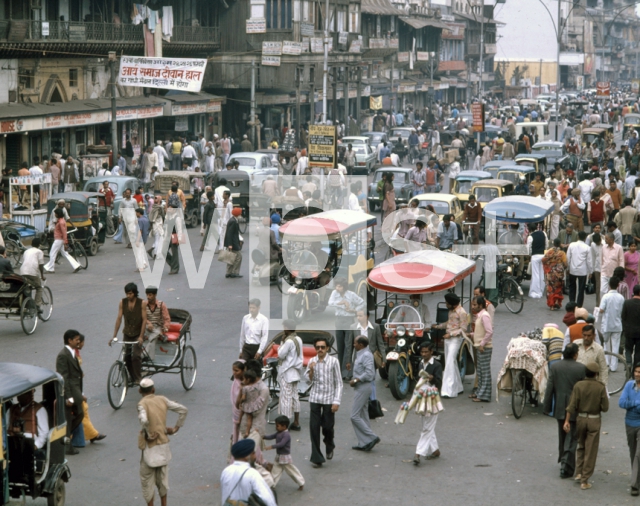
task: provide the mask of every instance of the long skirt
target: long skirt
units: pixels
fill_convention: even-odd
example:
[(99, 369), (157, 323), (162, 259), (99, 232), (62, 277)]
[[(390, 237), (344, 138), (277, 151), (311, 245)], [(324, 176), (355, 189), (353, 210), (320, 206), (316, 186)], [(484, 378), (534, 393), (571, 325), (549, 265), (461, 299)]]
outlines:
[(422, 431), (416, 449), (416, 454), (425, 457), (430, 455), (439, 449), (435, 431), (438, 415), (437, 414), (429, 416), (422, 416)]
[(491, 381), (491, 364), (492, 348), (485, 348), (484, 352), (477, 351), (477, 363), (478, 387), (476, 392), (477, 398), (483, 401), (491, 401), (491, 395), (492, 386)]
[(445, 340), (445, 366), (441, 391), (441, 396), (452, 398), (457, 397), (463, 390), (463, 386), (457, 361), (458, 353), (462, 343), (462, 338), (458, 337), (452, 337)]
[(551, 219), (549, 238), (551, 242), (552, 241), (556, 238), (557, 238), (559, 234), (560, 216), (558, 215), (554, 215)]
[(533, 255), (531, 258), (532, 274), (529, 293), (529, 298), (541, 298), (543, 294), (544, 286), (544, 272), (542, 263), (543, 255)]

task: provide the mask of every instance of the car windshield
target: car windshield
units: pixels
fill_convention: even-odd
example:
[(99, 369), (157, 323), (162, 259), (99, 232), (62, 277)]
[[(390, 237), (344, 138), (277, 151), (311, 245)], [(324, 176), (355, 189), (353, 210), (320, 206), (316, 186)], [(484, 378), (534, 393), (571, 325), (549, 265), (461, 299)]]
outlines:
[(640, 124), (640, 118), (636, 116), (635, 117), (631, 116), (633, 117), (626, 116), (624, 119), (624, 124)]
[(473, 181), (459, 181), (458, 184), (458, 189), (457, 193), (462, 193), (467, 194), (471, 188), (473, 183)]
[[(99, 182), (95, 181), (97, 182), (93, 182), (87, 183), (87, 184), (84, 189), (84, 191), (93, 192), (98, 192), (100, 188), (104, 187), (103, 186), (102, 182)], [(118, 190), (118, 184), (110, 181), (109, 184), (110, 189), (115, 193), (113, 194), (117, 194)]]
[(353, 151), (358, 154), (364, 154), (366, 153), (364, 145), (353, 145), (352, 148)]
[(233, 160), (237, 160), (240, 166), (251, 167), (255, 167), (256, 165), (256, 159), (252, 158), (239, 157), (235, 157), (231, 159)]
[(369, 143), (373, 145), (377, 145), (381, 140), (383, 136), (383, 134), (379, 133), (373, 133), (369, 134), (362, 134), (365, 135), (369, 138)]
[(517, 164), (522, 166), (535, 167), (535, 162), (531, 161), (519, 160), (517, 160)]
[(484, 167), (482, 170), (491, 174), (492, 178), (492, 179), (496, 179), (499, 168), (495, 167), (491, 167), (491, 168)]
[(419, 200), (419, 208), (427, 208), (427, 206), (431, 205), (435, 211), (435, 214), (442, 215), (449, 214), (449, 204), (446, 202), (434, 200)]
[(521, 175), (520, 173), (512, 172), (503, 172), (499, 174), (499, 179), (503, 180), (507, 180), (517, 184), (518, 181)]
[(404, 139), (408, 139), (410, 132), (409, 130), (401, 129), (393, 129), (392, 128), (390, 137), (397, 140), (398, 137), (402, 137)]
[(479, 202), (489, 202), (498, 197), (498, 190), (494, 188), (479, 187), (474, 190), (476, 197)]

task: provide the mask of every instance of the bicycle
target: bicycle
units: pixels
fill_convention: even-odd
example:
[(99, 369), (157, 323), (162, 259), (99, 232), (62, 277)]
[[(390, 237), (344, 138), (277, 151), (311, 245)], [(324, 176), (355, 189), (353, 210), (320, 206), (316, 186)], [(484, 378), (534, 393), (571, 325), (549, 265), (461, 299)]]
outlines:
[[(80, 242), (75, 239), (74, 232), (78, 230), (75, 227), (74, 229), (67, 231), (68, 243), (68, 251), (71, 256), (77, 261), (81, 268), (81, 269), (86, 270), (88, 266), (88, 257), (86, 252), (84, 248)], [(59, 255), (57, 261), (60, 257)]]
[[(502, 263), (498, 265), (498, 269), (496, 279), (496, 285), (499, 295), (498, 303), (504, 303), (507, 308), (511, 313), (516, 314), (520, 313), (524, 304), (524, 295), (522, 289), (515, 278), (511, 273), (512, 265)], [(484, 271), (478, 285), (484, 285), (484, 280), (485, 276)]]
[[(463, 241), (465, 245), (470, 245), (475, 243), (478, 239), (477, 234), (478, 236), (478, 231), (476, 227), (479, 225), (479, 222), (472, 222), (462, 221), (463, 233)], [(465, 230), (465, 226), (467, 227)]]

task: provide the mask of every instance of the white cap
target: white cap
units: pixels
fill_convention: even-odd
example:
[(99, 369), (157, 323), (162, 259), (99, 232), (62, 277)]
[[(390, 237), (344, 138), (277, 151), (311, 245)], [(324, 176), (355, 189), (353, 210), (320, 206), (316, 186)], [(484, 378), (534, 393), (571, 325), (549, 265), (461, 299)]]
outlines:
[(150, 388), (154, 386), (154, 383), (152, 379), (150, 378), (145, 378), (140, 381), (140, 387), (145, 389)]
[(246, 135), (247, 134), (243, 135), (243, 139), (247, 139), (249, 137)]

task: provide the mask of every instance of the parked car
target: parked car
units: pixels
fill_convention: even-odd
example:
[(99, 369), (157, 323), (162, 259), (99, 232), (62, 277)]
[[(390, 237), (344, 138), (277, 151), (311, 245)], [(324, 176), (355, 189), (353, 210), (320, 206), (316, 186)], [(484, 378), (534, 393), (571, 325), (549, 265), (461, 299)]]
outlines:
[(377, 132), (365, 132), (361, 133), (361, 136), (368, 137), (368, 141), (370, 146), (375, 150), (380, 143), (387, 141), (388, 143), (388, 138), (386, 132)]
[(389, 138), (393, 143), (397, 142), (398, 137), (402, 137), (401, 138), (404, 144), (408, 144), (408, 139), (410, 135), (414, 129), (410, 127), (395, 127), (390, 129)]
[(123, 194), (126, 189), (130, 189), (133, 195), (135, 191), (140, 185), (137, 178), (125, 176), (103, 176), (101, 177), (94, 177), (86, 181), (83, 190), (85, 192), (98, 192), (103, 187), (103, 183), (105, 180), (109, 182), (109, 186), (115, 195), (113, 212), (116, 216), (118, 215), (120, 203), (123, 199)]
[(382, 178), (383, 173), (388, 171), (394, 173), (394, 178), (393, 182), (396, 196), (396, 207), (401, 203), (407, 203), (411, 199), (413, 187), (411, 179), (412, 168), (405, 168), (399, 167), (385, 166), (376, 170), (373, 181), (369, 186), (368, 198), (369, 204), (369, 209), (372, 211), (381, 205), (381, 199), (377, 191), (377, 184)]
[(564, 169), (564, 166), (569, 163), (568, 156), (564, 154), (562, 148), (564, 143), (553, 141), (543, 141), (535, 144), (532, 148), (532, 153), (537, 154), (543, 154), (547, 161), (547, 165), (550, 167), (554, 166), (556, 162), (561, 163)]
[(347, 137), (343, 139), (342, 146), (345, 146), (345, 151), (348, 147), (348, 143), (352, 145), (352, 149), (356, 154), (356, 166), (353, 172), (354, 175), (367, 175), (375, 169), (376, 159), (375, 150), (370, 146), (366, 137)]
[(251, 187), (262, 188), (262, 182), (270, 175), (278, 176), (278, 170), (277, 165), (272, 164), (270, 155), (265, 153), (243, 152), (231, 154), (229, 159), (229, 163), (237, 159), (239, 163), (239, 170), (243, 170), (249, 174), (251, 179)]

